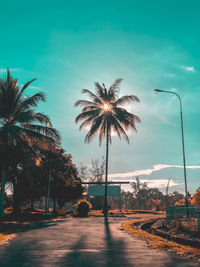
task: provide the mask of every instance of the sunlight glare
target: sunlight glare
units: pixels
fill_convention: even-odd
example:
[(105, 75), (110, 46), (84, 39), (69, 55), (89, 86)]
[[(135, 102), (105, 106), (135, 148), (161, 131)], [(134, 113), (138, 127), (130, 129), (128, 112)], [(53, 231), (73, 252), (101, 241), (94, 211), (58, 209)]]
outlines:
[(110, 110), (110, 106), (108, 104), (104, 103), (103, 105), (103, 109), (106, 110)]

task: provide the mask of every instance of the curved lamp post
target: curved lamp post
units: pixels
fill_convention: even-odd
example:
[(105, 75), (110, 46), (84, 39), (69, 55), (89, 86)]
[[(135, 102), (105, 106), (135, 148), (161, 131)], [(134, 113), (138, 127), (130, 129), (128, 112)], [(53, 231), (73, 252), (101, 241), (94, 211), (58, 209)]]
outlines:
[(176, 93), (174, 92), (168, 91), (157, 89), (155, 89), (154, 92), (157, 93), (163, 93), (161, 92), (173, 94), (177, 96), (179, 100), (180, 104), (180, 109), (181, 125), (182, 141), (183, 160), (184, 170), (184, 174), (185, 190), (185, 201), (187, 209), (187, 218), (189, 214), (188, 213), (188, 196), (187, 185), (186, 170), (185, 153), (184, 138), (183, 123), (182, 108), (182, 104), (180, 96)]

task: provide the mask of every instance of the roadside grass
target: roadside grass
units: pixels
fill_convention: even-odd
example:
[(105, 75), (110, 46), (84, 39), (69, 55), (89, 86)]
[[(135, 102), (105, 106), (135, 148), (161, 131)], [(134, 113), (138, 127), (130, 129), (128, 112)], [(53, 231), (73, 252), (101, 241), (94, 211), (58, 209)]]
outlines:
[(0, 233), (0, 245), (2, 245), (6, 243), (8, 243), (8, 241), (14, 238), (15, 236), (16, 238), (16, 234), (6, 234)]
[(147, 232), (137, 228), (138, 227), (133, 224), (143, 223), (147, 222), (153, 219), (153, 216), (152, 218), (148, 217), (148, 218), (135, 219), (124, 223), (122, 224), (122, 228), (129, 233), (137, 237), (144, 239), (150, 247), (154, 248), (167, 249), (174, 252), (179, 255), (187, 256), (193, 258), (194, 258), (200, 262), (200, 249), (193, 248), (188, 246), (186, 246), (170, 241), (167, 240), (161, 237), (148, 233)]

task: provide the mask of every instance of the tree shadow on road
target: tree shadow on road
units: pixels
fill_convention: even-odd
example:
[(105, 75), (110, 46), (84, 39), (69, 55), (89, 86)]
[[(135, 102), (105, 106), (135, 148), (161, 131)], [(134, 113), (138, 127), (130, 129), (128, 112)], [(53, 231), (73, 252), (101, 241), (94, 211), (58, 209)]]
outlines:
[[(122, 239), (117, 239), (119, 237), (113, 238), (109, 225), (108, 219), (109, 218), (105, 217), (104, 222), (104, 240), (102, 248), (97, 245), (96, 249), (87, 242), (87, 235), (82, 235), (76, 243), (70, 248), (71, 252), (66, 254), (57, 264), (59, 266), (80, 267), (90, 267), (103, 266), (107, 267), (124, 266), (128, 267), (130, 266), (134, 266), (133, 264), (129, 264), (125, 256), (125, 250), (124, 243)], [(98, 233), (101, 234), (101, 229)]]
[(70, 249), (71, 252), (66, 254), (57, 264), (57, 266), (78, 267), (93, 267), (97, 266), (95, 262), (96, 257), (97, 257), (96, 253), (92, 250), (87, 249), (87, 244), (85, 243), (86, 239), (86, 236), (82, 236), (79, 239)]
[(6, 248), (0, 251), (0, 266), (3, 267), (17, 267), (30, 266), (28, 267), (37, 266), (42, 266), (40, 260), (41, 258), (37, 256), (32, 254), (33, 248), (36, 247), (40, 252), (40, 247), (36, 241), (32, 240), (32, 241), (21, 243), (23, 242), (15, 242), (15, 244), (9, 244), (9, 247)]
[(19, 223), (15, 223), (9, 222), (5, 224), (0, 224), (0, 232), (7, 234), (19, 233), (26, 232), (32, 230), (37, 230), (48, 227), (57, 225), (58, 222), (47, 221), (45, 222), (36, 222), (28, 224)]
[(126, 258), (125, 251), (125, 247), (124, 242), (123, 240), (116, 237), (116, 239), (113, 235), (110, 230), (108, 219), (108, 218), (106, 215), (104, 219), (105, 227), (105, 243), (106, 247), (105, 252), (106, 265), (104, 266), (135, 266), (132, 264), (128, 263)]
[[(56, 226), (58, 224), (57, 223), (49, 221), (45, 222), (40, 222), (34, 223), (20, 227), (15, 228), (15, 226), (7, 224), (8, 228), (3, 230), (6, 233), (15, 233), (18, 235), (14, 239), (10, 240), (8, 244), (2, 245), (1, 244), (0, 251), (0, 267), (7, 266), (15, 267), (30, 266), (41, 266), (41, 257), (37, 255), (39, 250), (40, 254), (44, 250), (44, 246), (40, 244), (39, 240), (34, 238), (34, 233), (31, 234), (28, 241), (27, 240), (26, 238), (21, 239), (21, 235), (20, 234), (29, 231), (33, 231), (47, 228), (48, 227)], [(34, 256), (32, 253), (33, 251), (36, 252)], [(41, 235), (41, 240), (43, 240), (42, 236)], [(19, 233), (19, 237), (18, 236)]]

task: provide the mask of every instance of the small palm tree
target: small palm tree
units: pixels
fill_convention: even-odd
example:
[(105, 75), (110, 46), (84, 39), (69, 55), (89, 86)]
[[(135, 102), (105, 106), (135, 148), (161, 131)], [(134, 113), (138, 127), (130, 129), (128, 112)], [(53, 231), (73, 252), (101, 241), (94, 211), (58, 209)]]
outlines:
[(95, 84), (95, 93), (94, 93), (87, 89), (83, 89), (82, 93), (86, 93), (91, 100), (80, 100), (75, 103), (75, 106), (83, 106), (82, 112), (76, 117), (76, 122), (84, 120), (80, 126), (80, 130), (86, 126), (91, 126), (85, 138), (85, 142), (89, 143), (96, 134), (99, 133), (99, 141), (101, 146), (102, 137), (106, 137), (106, 159), (105, 182), (105, 190), (104, 211), (107, 215), (107, 187), (108, 165), (108, 154), (109, 142), (112, 143), (112, 131), (117, 133), (118, 137), (124, 136), (127, 142), (129, 143), (129, 139), (126, 132), (130, 127), (136, 131), (135, 123), (140, 121), (139, 117), (127, 111), (123, 106), (123, 105), (133, 101), (139, 102), (140, 101), (138, 97), (134, 95), (128, 95), (119, 97), (119, 87), (122, 79), (116, 79), (114, 83), (113, 83), (108, 90), (103, 83), (101, 86), (97, 81)]
[(34, 109), (37, 105), (39, 101), (45, 101), (45, 97), (43, 93), (39, 92), (29, 98), (23, 94), (25, 90), (35, 79), (28, 82), (20, 89), (17, 83), (17, 79), (13, 79), (8, 69), (6, 79), (0, 79), (0, 146), (1, 168), (3, 173), (1, 181), (0, 211), (0, 216), (4, 216), (4, 210), (3, 206), (6, 175), (6, 169), (11, 162), (19, 163), (19, 155), (22, 155), (25, 150), (33, 151), (34, 149), (32, 145), (34, 143), (35, 148), (36, 139), (40, 144), (46, 142), (56, 144), (60, 141), (60, 136), (56, 129), (52, 128), (51, 122), (47, 115), (40, 113), (36, 113)]

